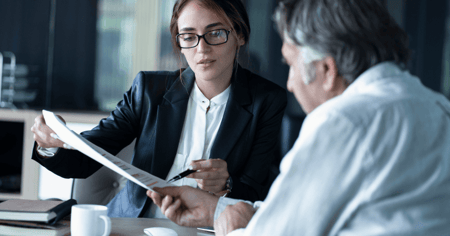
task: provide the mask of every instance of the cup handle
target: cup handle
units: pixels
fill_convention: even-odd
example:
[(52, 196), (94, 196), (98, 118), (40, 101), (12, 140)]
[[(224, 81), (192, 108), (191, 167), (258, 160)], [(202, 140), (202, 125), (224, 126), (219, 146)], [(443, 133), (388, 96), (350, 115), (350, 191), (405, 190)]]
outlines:
[(105, 228), (104, 229), (104, 234), (101, 236), (108, 236), (110, 234), (111, 230), (111, 221), (109, 217), (104, 215), (100, 215), (99, 217), (104, 221)]

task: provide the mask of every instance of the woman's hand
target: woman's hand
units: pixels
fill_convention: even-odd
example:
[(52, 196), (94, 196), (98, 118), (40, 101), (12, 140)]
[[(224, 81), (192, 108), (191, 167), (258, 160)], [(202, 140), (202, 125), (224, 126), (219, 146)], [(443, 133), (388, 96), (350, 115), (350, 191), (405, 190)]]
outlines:
[(227, 180), (230, 176), (227, 169), (227, 164), (224, 160), (220, 159), (210, 159), (208, 160), (198, 160), (192, 161), (190, 165), (192, 166), (193, 170), (198, 170), (198, 171), (187, 176), (187, 178), (191, 178), (195, 179), (198, 184), (198, 187), (203, 190), (219, 195), (223, 195), (222, 193), (225, 188)]
[[(65, 144), (65, 143), (58, 139), (56, 133), (48, 126), (47, 126), (44, 118), (43, 115), (39, 115), (39, 116), (35, 118), (35, 122), (33, 126), (32, 125), (31, 130), (34, 134), (33, 137), (34, 139), (40, 147), (47, 148), (52, 148), (56, 147), (69, 148), (71, 148)], [(63, 122), (64, 120), (61, 116), (58, 116)]]

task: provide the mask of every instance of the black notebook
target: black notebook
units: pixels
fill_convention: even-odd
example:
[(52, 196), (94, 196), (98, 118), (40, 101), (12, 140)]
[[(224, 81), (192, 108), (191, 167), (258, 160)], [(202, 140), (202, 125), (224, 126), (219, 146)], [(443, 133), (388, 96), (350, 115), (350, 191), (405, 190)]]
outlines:
[(70, 214), (72, 205), (76, 205), (76, 201), (74, 199), (70, 199), (66, 201), (54, 201), (34, 200), (12, 199), (0, 203), (0, 219), (3, 220), (28, 221), (49, 223), (50, 224), (54, 223), (66, 216)]

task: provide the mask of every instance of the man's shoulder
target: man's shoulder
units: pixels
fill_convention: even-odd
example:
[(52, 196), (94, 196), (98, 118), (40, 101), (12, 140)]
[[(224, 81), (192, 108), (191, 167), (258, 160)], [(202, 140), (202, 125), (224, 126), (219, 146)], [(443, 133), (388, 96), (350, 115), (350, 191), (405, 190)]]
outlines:
[(334, 117), (338, 119), (344, 118), (351, 122), (351, 123), (358, 124), (366, 123), (368, 119), (374, 116), (374, 113), (379, 112), (375, 107), (380, 105), (380, 100), (374, 103), (374, 98), (367, 96), (362, 95), (360, 96), (354, 96), (350, 97), (342, 95), (329, 100), (325, 103), (316, 108), (310, 115), (317, 116), (326, 116), (330, 118)]
[(348, 94), (344, 93), (328, 101), (317, 108), (312, 112), (316, 115), (324, 115), (345, 117), (354, 124), (366, 126), (374, 122), (375, 118), (379, 121), (396, 117), (405, 120), (415, 120), (420, 119), (421, 113), (442, 113), (444, 109), (450, 110), (450, 103), (443, 95), (436, 93), (428, 89), (416, 81), (405, 81), (399, 81), (385, 83), (386, 85), (380, 86), (376, 84), (368, 86), (360, 92)]

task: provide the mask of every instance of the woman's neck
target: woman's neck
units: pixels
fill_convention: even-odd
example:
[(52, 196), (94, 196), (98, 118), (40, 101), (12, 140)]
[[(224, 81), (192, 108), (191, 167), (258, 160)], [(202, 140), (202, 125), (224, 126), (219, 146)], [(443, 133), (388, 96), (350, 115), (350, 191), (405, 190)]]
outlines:
[(197, 85), (200, 90), (207, 99), (210, 100), (221, 93), (228, 88), (231, 82), (231, 78), (227, 79), (229, 80), (210, 81), (200, 80), (196, 80)]

